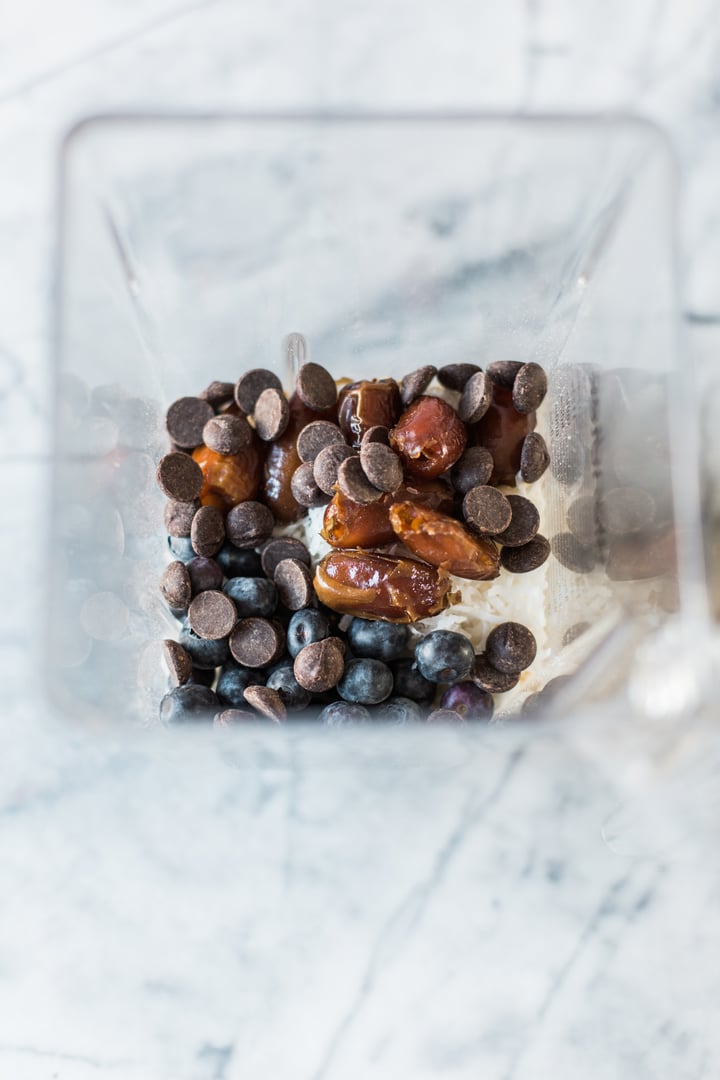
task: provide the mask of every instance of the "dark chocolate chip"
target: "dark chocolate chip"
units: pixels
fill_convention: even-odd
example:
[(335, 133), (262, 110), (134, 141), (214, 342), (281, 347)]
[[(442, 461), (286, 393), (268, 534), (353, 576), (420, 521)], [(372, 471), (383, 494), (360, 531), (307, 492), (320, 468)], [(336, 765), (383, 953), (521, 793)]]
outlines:
[(254, 412), (256, 403), (262, 392), (269, 388), (281, 391), (282, 385), (277, 375), (268, 369), (251, 369), (243, 374), (235, 384), (234, 395), (236, 403), (245, 414), (250, 414)]
[(286, 707), (277, 691), (266, 686), (250, 685), (244, 691), (243, 695), (246, 701), (260, 714), (276, 722), (283, 722), (287, 717), (287, 711)]
[(302, 365), (298, 371), (296, 387), (298, 396), (302, 402), (314, 411), (322, 411), (329, 408), (337, 402), (337, 387), (331, 374), (324, 368), (317, 364), (310, 362)]
[(511, 506), (512, 516), (510, 523), (504, 531), (494, 537), (499, 544), (509, 547), (520, 547), (530, 542), (538, 532), (540, 520), (539, 512), (534, 504), (527, 498), (517, 495), (508, 495), (507, 499)]
[(607, 563), (607, 574), (610, 579), (615, 581), (642, 580), (677, 573), (677, 559), (676, 542), (674, 529), (665, 527), (627, 536), (613, 538), (610, 544)]
[(236, 454), (249, 446), (252, 440), (252, 430), (246, 419), (242, 416), (226, 414), (214, 417), (208, 421), (203, 430), (203, 440), (206, 446), (217, 453), (225, 455)]
[(270, 664), (280, 656), (284, 647), (284, 634), (279, 624), (260, 617), (248, 617), (238, 622), (230, 637), (229, 644), (232, 655), (239, 663), (251, 668), (261, 668)]
[(356, 456), (351, 456), (341, 463), (338, 470), (338, 488), (346, 497), (358, 504), (367, 504), (377, 501), (381, 496), (381, 491), (371, 484), (363, 470), (360, 458)]
[(389, 445), (389, 429), (381, 425), (375, 425), (366, 430), (362, 437), (361, 443), (380, 443), (385, 445)]
[(334, 444), (327, 447), (318, 454), (313, 463), (313, 474), (315, 482), (321, 491), (332, 497), (338, 480), (338, 471), (342, 462), (357, 455), (355, 451), (345, 444)]
[(434, 365), (425, 365), (411, 372), (402, 378), (400, 385), (401, 404), (405, 407), (409, 406), (417, 397), (423, 394), (438, 371)]
[(221, 568), (213, 558), (201, 556), (197, 556), (189, 561), (186, 565), (191, 580), (193, 596), (200, 592), (211, 589), (216, 590), (222, 587), (224, 573)]
[(290, 537), (279, 537), (269, 540), (264, 546), (261, 553), (262, 569), (267, 578), (272, 579), (277, 565), (285, 559), (296, 559), (309, 567), (311, 562), (309, 551), (306, 546), (301, 540)]
[(305, 563), (292, 557), (283, 559), (276, 567), (273, 577), (280, 601), (289, 611), (297, 611), (308, 606), (312, 602), (314, 595), (311, 571)]
[(654, 519), (656, 507), (654, 499), (645, 489), (635, 486), (622, 486), (607, 491), (599, 501), (598, 508), (599, 518), (609, 534), (620, 536), (639, 532), (651, 524)]
[(207, 505), (201, 506), (194, 516), (191, 528), (191, 540), (193, 548), (198, 555), (211, 556), (218, 552), (225, 540), (225, 529), (222, 513), (215, 507)]
[(518, 413), (529, 414), (539, 408), (547, 394), (547, 377), (543, 368), (535, 362), (528, 362), (521, 367), (517, 373), (513, 385), (512, 398), (513, 406)]
[(226, 728), (231, 727), (249, 722), (254, 722), (258, 719), (257, 714), (249, 710), (233, 708), (229, 708), (223, 710), (215, 715), (213, 722), (214, 728)]
[(569, 645), (585, 633), (590, 627), (590, 623), (586, 621), (582, 621), (577, 623), (576, 623), (567, 628), (562, 637), (562, 644), (564, 648)]
[(503, 388), (512, 390), (515, 379), (520, 369), (524, 366), (522, 363), (513, 361), (497, 361), (488, 365), (486, 369), (487, 374), (493, 382)]
[(520, 547), (503, 547), (500, 556), (500, 561), (503, 568), (512, 573), (525, 573), (533, 571), (545, 563), (550, 553), (550, 544), (544, 536), (537, 534), (530, 542)]
[(381, 442), (367, 442), (363, 440), (360, 447), (360, 461), (364, 474), (373, 486), (383, 492), (395, 492), (402, 485), (404, 474), (400, 459), (390, 447)]
[(163, 642), (163, 655), (169, 674), (172, 686), (185, 685), (192, 675), (192, 659), (185, 649), (174, 640), (168, 639)]
[(509, 526), (512, 516), (511, 505), (506, 497), (496, 488), (486, 485), (481, 485), (470, 489), (466, 494), (463, 500), (463, 514), (467, 522), (480, 534), (497, 535)]
[(314, 507), (326, 504), (329, 500), (329, 496), (319, 488), (314, 478), (313, 463), (307, 462), (298, 466), (291, 479), (291, 492), (297, 503), (305, 507)]
[(498, 671), (489, 661), (486, 654), (476, 654), (473, 670), (471, 674), (472, 681), (479, 687), (492, 694), (508, 692), (516, 686), (519, 680), (519, 674), (509, 674)]
[(213, 381), (198, 395), (203, 400), (207, 401), (214, 409), (232, 402), (234, 395), (234, 384), (229, 382)]
[(259, 502), (248, 500), (232, 508), (225, 517), (225, 528), (228, 539), (238, 548), (244, 549), (257, 547), (270, 537), (274, 526), (274, 517), (270, 509)]
[(488, 662), (500, 672), (508, 674), (518, 674), (528, 668), (534, 661), (537, 649), (535, 638), (531, 631), (523, 625), (515, 622), (506, 622), (495, 627), (487, 637), (485, 655)]
[(469, 378), (481, 371), (480, 367), (474, 364), (468, 363), (456, 363), (443, 366), (438, 372), (438, 380), (442, 385), (448, 389), (460, 392), (462, 391)]
[(550, 462), (550, 455), (544, 437), (536, 432), (529, 432), (524, 439), (521, 450), (520, 471), (521, 478), (528, 483), (536, 482), (545, 472)]
[(456, 491), (465, 494), (475, 487), (487, 485), (491, 477), (494, 465), (493, 456), (487, 448), (479, 446), (473, 446), (467, 448), (450, 472), (451, 481)]
[(551, 550), (557, 560), (568, 569), (576, 573), (590, 573), (597, 563), (596, 550), (593, 545), (583, 544), (570, 532), (564, 532), (555, 535), (551, 542)]
[(296, 681), (305, 689), (313, 693), (320, 693), (335, 687), (342, 677), (344, 670), (344, 645), (338, 638), (326, 638), (320, 641), (313, 642), (303, 647), (294, 659), (293, 670)]
[(166, 413), (166, 429), (173, 442), (178, 446), (185, 449), (192, 449), (202, 444), (204, 426), (213, 415), (213, 408), (208, 402), (196, 397), (182, 397), (171, 404)]
[(285, 431), (288, 425), (290, 415), (289, 404), (282, 390), (271, 387), (263, 391), (259, 396), (256, 402), (254, 411), (255, 425), (258, 436), (265, 442), (270, 442), (279, 438)]
[(597, 516), (598, 512), (598, 503), (596, 497), (592, 495), (583, 495), (574, 500), (568, 508), (566, 517), (568, 528), (581, 544), (590, 545), (594, 544), (597, 538), (598, 530)]
[(208, 590), (200, 593), (192, 601), (188, 609), (188, 623), (195, 634), (202, 639), (211, 640), (219, 640), (229, 636), (237, 620), (237, 612), (232, 600), (219, 590)]
[(469, 378), (464, 387), (457, 409), (460, 419), (467, 423), (476, 423), (483, 417), (490, 407), (492, 400), (492, 382), (484, 372), (478, 372)]
[(191, 502), (199, 496), (203, 486), (203, 473), (198, 464), (186, 453), (175, 451), (164, 456), (158, 464), (156, 474), (159, 487), (168, 498), (181, 502)]
[(170, 563), (166, 568), (161, 578), (160, 585), (161, 593), (171, 608), (179, 611), (187, 608), (191, 600), (192, 594), (192, 588), (190, 576), (186, 566), (183, 562), (177, 560)]
[(189, 537), (191, 533), (191, 527), (193, 518), (200, 506), (200, 502), (196, 499), (191, 502), (181, 502), (170, 499), (164, 507), (164, 523), (168, 534), (175, 537)]
[(330, 421), (320, 420), (307, 424), (300, 432), (297, 438), (296, 447), (298, 454), (302, 463), (313, 462), (319, 453), (326, 447), (337, 443), (344, 444), (345, 440), (340, 428)]
[(444, 724), (465, 725), (467, 721), (460, 713), (452, 709), (444, 708), (438, 708), (431, 711), (426, 718), (426, 723), (435, 724)]

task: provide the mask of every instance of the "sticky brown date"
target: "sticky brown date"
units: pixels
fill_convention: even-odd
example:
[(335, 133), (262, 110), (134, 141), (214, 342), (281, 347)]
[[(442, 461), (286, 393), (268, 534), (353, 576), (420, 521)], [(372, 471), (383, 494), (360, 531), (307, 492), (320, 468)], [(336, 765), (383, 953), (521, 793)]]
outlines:
[(470, 580), (490, 580), (499, 576), (499, 550), (492, 540), (472, 535), (460, 522), (444, 514), (409, 501), (395, 502), (389, 510), (390, 522), (396, 536), (409, 548), (412, 553), (435, 567), (443, 568), (453, 575)]
[(194, 449), (192, 456), (202, 470), (204, 481), (200, 496), (200, 500), (203, 505), (213, 506), (225, 513), (242, 501), (254, 499), (260, 489), (263, 469), (264, 447), (258, 438), (254, 437), (251, 445), (233, 456), (220, 454), (204, 446)]
[(358, 504), (338, 490), (325, 510), (321, 535), (332, 546), (338, 548), (373, 547), (391, 543), (396, 539), (390, 519), (390, 507), (400, 499), (408, 499), (436, 509), (451, 510), (453, 505), (452, 491), (446, 483), (440, 480), (418, 480), (406, 484), (394, 494), (388, 493), (375, 502), (368, 504)]
[(407, 472), (414, 476), (434, 478), (445, 472), (461, 457), (467, 441), (466, 428), (453, 408), (442, 399), (431, 396), (421, 396), (401, 415), (396, 426), (390, 431), (390, 444), (400, 455)]
[(494, 383), (493, 388), (493, 401), (483, 418), (471, 427), (469, 440), (472, 445), (480, 445), (488, 449), (493, 455), (494, 469), (489, 482), (493, 485), (516, 485), (516, 475), (520, 468), (522, 445), (526, 435), (536, 427), (536, 416), (534, 412), (523, 414), (516, 411), (512, 404), (512, 391)]
[(401, 411), (401, 401), (398, 383), (393, 379), (388, 378), (377, 380), (363, 380), (351, 383), (343, 388), (340, 393), (338, 411), (338, 423), (349, 445), (355, 448), (359, 448), (363, 434), (372, 427), (378, 425), (390, 428), (396, 423)]
[(372, 620), (380, 620), (396, 623), (411, 623), (428, 616), (437, 614), (457, 598), (450, 594), (450, 584), (447, 572), (412, 559), (371, 553), (361, 550), (331, 552), (319, 563), (315, 574), (314, 585), (319, 600), (335, 611)]
[(287, 429), (279, 439), (269, 445), (264, 470), (263, 493), (264, 500), (279, 521), (288, 522), (296, 520), (305, 512), (305, 508), (296, 501), (291, 490), (292, 475), (301, 463), (296, 447), (297, 436), (304, 426), (313, 421), (320, 419), (335, 420), (335, 406), (323, 411), (315, 412), (308, 408), (295, 393), (290, 400), (290, 417)]

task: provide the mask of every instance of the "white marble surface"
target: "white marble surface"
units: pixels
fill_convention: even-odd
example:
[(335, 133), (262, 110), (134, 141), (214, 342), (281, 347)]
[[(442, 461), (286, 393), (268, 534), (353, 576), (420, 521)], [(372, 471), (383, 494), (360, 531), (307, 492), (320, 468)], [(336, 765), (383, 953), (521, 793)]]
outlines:
[(694, 353), (710, 378), (720, 318), (720, 220), (716, 198), (720, 161), (720, 15), (702, 0), (594, 5), (569, 2), (331, 4), (325, 0), (287, 0), (277, 3), (70, 0), (61, 8), (37, 0), (3, 10), (0, 34), (0, 465), (4, 495), (0, 539), (6, 589), (0, 615), (4, 701), (0, 809), (0, 1077), (75, 1080), (105, 1075), (137, 1080), (412, 1078), (691, 1080), (719, 1075), (720, 1046), (713, 1006), (718, 994), (717, 735), (712, 723), (670, 740), (613, 726), (491, 733), (478, 746), (441, 738), (430, 768), (426, 746), (381, 747), (305, 744), (256, 748), (261, 770), (228, 761), (217, 744), (133, 744), (64, 727), (45, 715), (37, 693), (43, 596), (36, 584), (47, 526), (48, 330), (54, 165), (58, 141), (73, 119), (92, 111), (150, 107), (404, 107), (639, 111), (667, 126), (681, 164), (685, 306)]

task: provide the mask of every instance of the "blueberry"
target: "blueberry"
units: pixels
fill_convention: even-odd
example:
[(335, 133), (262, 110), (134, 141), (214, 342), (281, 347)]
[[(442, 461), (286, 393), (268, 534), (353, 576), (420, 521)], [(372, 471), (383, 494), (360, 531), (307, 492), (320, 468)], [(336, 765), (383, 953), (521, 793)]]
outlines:
[(417, 703), (405, 697), (399, 696), (394, 696), (389, 698), (375, 709), (373, 713), (373, 720), (399, 726), (409, 723), (420, 723), (424, 718), (424, 712)]
[(394, 691), (397, 695), (408, 698), (417, 703), (429, 703), (433, 701), (436, 691), (436, 685), (422, 676), (415, 665), (414, 660), (407, 659), (396, 662), (392, 667), (394, 682)]
[(240, 617), (254, 616), (267, 617), (273, 613), (277, 605), (277, 591), (274, 584), (264, 577), (231, 577), (223, 587), (223, 592), (233, 600)]
[(213, 717), (220, 707), (220, 703), (216, 694), (207, 687), (195, 684), (187, 684), (175, 688), (166, 694), (161, 701), (159, 711), (160, 718), (163, 723), (169, 725), (188, 722), (207, 721), (212, 721)]
[(317, 609), (305, 608), (294, 613), (288, 623), (286, 646), (291, 657), (295, 658), (304, 646), (323, 640), (330, 635), (330, 625), (326, 616)]
[(492, 695), (472, 682), (468, 681), (458, 683), (448, 688), (443, 695), (440, 702), (440, 708), (453, 710), (469, 721), (488, 721), (493, 717), (494, 705)]
[(217, 696), (223, 704), (242, 707), (246, 705), (243, 691), (249, 686), (263, 683), (263, 676), (255, 670), (250, 669), (231, 660), (223, 665), (218, 681), (216, 689)]
[(453, 683), (467, 678), (470, 674), (474, 661), (474, 648), (469, 638), (460, 633), (444, 630), (437, 630), (429, 633), (416, 645), (415, 658), (418, 669), (424, 678), (437, 683)]
[(277, 691), (281, 699), (287, 708), (291, 710), (300, 710), (306, 708), (310, 703), (312, 695), (301, 686), (294, 677), (292, 662), (287, 661), (277, 665), (268, 676), (266, 685)]
[(231, 578), (241, 576), (260, 576), (262, 572), (261, 560), (259, 555), (252, 549), (243, 550), (236, 547), (230, 541), (226, 541), (214, 557), (216, 561), (220, 566), (226, 577)]
[(179, 642), (189, 653), (195, 667), (203, 669), (215, 668), (226, 662), (229, 656), (229, 647), (226, 639), (214, 640), (208, 640), (200, 638), (187, 626), (182, 626), (179, 635)]
[(387, 662), (400, 658), (406, 650), (409, 636), (409, 627), (381, 621), (367, 620), (355, 617), (352, 621), (348, 630), (348, 641), (356, 656), (376, 658)]
[(193, 597), (203, 591), (220, 589), (223, 581), (223, 573), (217, 562), (212, 558), (197, 556), (187, 563), (187, 568), (191, 581)]
[(180, 537), (168, 536), (167, 540), (169, 549), (174, 558), (186, 564), (196, 557), (196, 553), (193, 548), (189, 537)]
[(386, 664), (379, 660), (366, 658), (350, 659), (346, 664), (344, 674), (337, 687), (338, 692), (345, 701), (364, 704), (377, 704), (389, 697), (393, 689), (393, 676)]
[(318, 716), (319, 721), (329, 726), (346, 726), (359, 724), (369, 721), (371, 717), (370, 713), (363, 705), (350, 703), (345, 701), (335, 701), (324, 708)]

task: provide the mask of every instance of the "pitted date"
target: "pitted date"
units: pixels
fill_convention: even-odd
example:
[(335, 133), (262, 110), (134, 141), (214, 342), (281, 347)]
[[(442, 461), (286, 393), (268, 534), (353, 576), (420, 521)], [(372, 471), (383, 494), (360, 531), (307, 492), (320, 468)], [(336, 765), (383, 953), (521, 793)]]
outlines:
[(390, 431), (390, 444), (400, 455), (407, 472), (414, 476), (431, 478), (437, 477), (451, 468), (458, 460), (464, 451), (467, 439), (466, 427), (453, 408), (442, 399), (431, 396), (421, 396), (415, 400), (399, 419), (396, 426)]
[(536, 412), (524, 414), (517, 411), (512, 405), (512, 389), (507, 389), (496, 383), (493, 387), (493, 400), (484, 417), (470, 428), (470, 443), (487, 448), (493, 455), (494, 466), (490, 481), (492, 485), (516, 485), (516, 475), (520, 469), (522, 448), (525, 436), (536, 427)]
[(201, 504), (215, 507), (225, 513), (242, 501), (254, 499), (260, 490), (263, 468), (264, 448), (257, 437), (253, 435), (253, 440), (249, 446), (235, 455), (226, 455), (215, 452), (203, 445), (194, 450), (192, 456), (202, 470), (204, 480), (200, 498)]
[(390, 507), (400, 499), (410, 499), (417, 503), (436, 509), (451, 510), (453, 505), (452, 491), (444, 481), (419, 479), (406, 484), (394, 494), (388, 493), (375, 502), (368, 504), (358, 504), (338, 490), (325, 510), (321, 535), (332, 546), (338, 548), (374, 547), (392, 543), (396, 538), (390, 519)]
[(440, 612), (457, 598), (450, 593), (450, 581), (446, 571), (437, 569), (414, 559), (370, 553), (362, 550), (332, 551), (318, 565), (314, 580), (315, 590), (321, 602), (339, 613), (395, 623), (411, 623)]
[(453, 575), (470, 580), (491, 580), (499, 576), (499, 550), (492, 540), (471, 534), (462, 523), (447, 515), (409, 501), (395, 502), (389, 511), (390, 521), (395, 534), (410, 550), (413, 554), (436, 567), (445, 569)]
[(265, 463), (263, 489), (264, 501), (280, 521), (287, 522), (297, 520), (307, 509), (299, 504), (292, 493), (291, 486), (292, 476), (301, 463), (296, 447), (297, 437), (302, 428), (311, 422), (320, 419), (335, 420), (335, 406), (320, 412), (313, 411), (304, 404), (295, 393), (290, 400), (290, 418), (284, 434), (269, 446)]
[(351, 383), (343, 388), (340, 393), (338, 411), (338, 423), (349, 445), (358, 449), (363, 436), (370, 428), (378, 425), (389, 428), (394, 425), (401, 413), (401, 399), (398, 384), (393, 378), (376, 380), (363, 380)]

